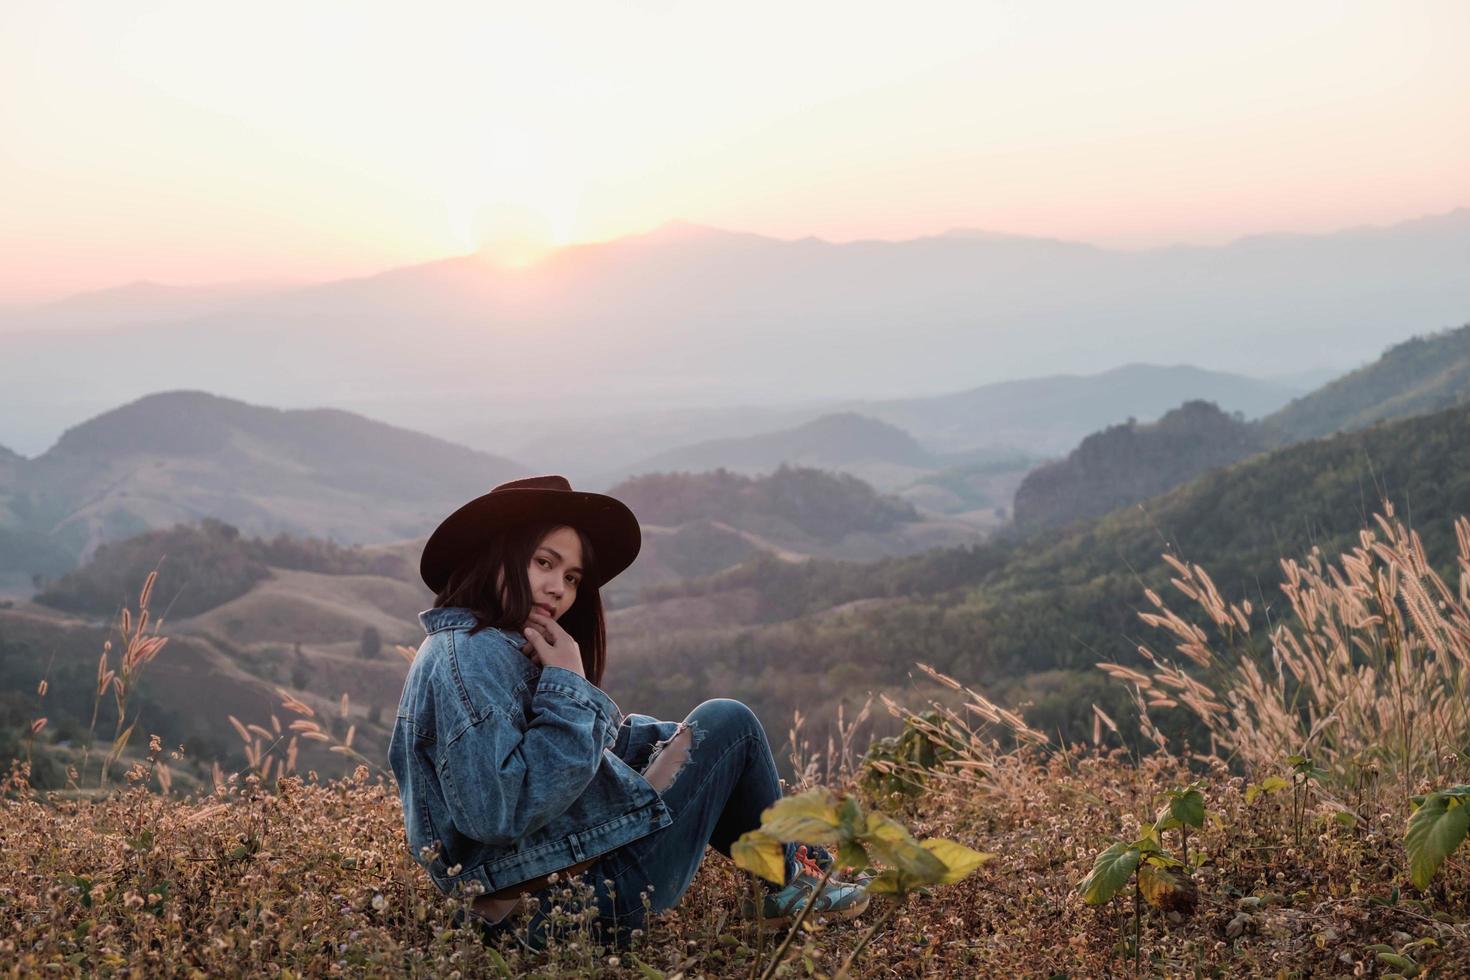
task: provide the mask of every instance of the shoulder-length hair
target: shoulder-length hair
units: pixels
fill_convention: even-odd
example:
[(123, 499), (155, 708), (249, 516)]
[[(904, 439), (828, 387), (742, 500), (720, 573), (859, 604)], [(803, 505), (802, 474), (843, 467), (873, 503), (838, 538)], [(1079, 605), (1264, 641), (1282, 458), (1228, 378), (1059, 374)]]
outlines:
[[(434, 607), (463, 607), (475, 616), (477, 623), (471, 634), (490, 627), (521, 632), (534, 605), (527, 572), (534, 553), (546, 535), (562, 525), (553, 522), (513, 526), (498, 530), (475, 556), (466, 560), (450, 576), (443, 590), (436, 597)], [(587, 534), (575, 528), (581, 541), (583, 572), (573, 604), (557, 621), (578, 644), (585, 675), (594, 685), (600, 686), (606, 663), (605, 625), (602, 602), (596, 584), (596, 557)]]

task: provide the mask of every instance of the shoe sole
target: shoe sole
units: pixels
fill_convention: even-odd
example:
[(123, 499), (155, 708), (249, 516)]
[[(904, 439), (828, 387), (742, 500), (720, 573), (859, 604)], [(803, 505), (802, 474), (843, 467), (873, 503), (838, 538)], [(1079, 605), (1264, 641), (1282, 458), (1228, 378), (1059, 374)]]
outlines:
[[(826, 917), (830, 919), (851, 919), (863, 913), (868, 906), (871, 896), (864, 894), (860, 901), (842, 909), (836, 910), (819, 911), (811, 914)], [(800, 913), (798, 911), (788, 915), (760, 919), (762, 927), (777, 927), (787, 925), (795, 921)]]

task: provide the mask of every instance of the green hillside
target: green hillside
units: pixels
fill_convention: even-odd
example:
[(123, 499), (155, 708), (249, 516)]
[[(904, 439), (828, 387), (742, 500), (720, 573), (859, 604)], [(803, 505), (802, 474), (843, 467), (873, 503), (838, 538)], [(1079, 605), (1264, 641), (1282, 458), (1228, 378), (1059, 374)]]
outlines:
[(1460, 327), (1408, 340), (1389, 349), (1376, 361), (1288, 404), (1268, 419), (1296, 439), (1314, 438), (1335, 432), (1362, 428), (1380, 421), (1403, 418), (1449, 408), (1470, 399), (1470, 323)]
[(1097, 517), (1160, 494), (1218, 468), (1267, 449), (1272, 442), (1268, 428), (1226, 413), (1210, 402), (1189, 401), (1148, 425), (1131, 420), (1090, 435), (1064, 459), (1038, 467), (1026, 476), (1015, 493), (1014, 516), (1017, 527), (1027, 531), (1064, 526), (1085, 518)]
[[(815, 698), (825, 700), (903, 683), (913, 661), (923, 661), (996, 690), (1025, 690), (1037, 700), (1030, 710), (1034, 723), (1078, 736), (1092, 695), (1117, 698), (1117, 684), (1104, 683), (1092, 665), (1099, 661), (1133, 662), (1144, 629), (1135, 616), (1146, 586), (1167, 592), (1170, 571), (1158, 556), (1166, 550), (1204, 566), (1227, 595), (1266, 604), (1276, 597), (1280, 558), (1319, 546), (1330, 553), (1352, 540), (1386, 495), (1421, 533), (1432, 561), (1451, 554), (1454, 516), (1470, 512), (1470, 408), (1460, 408), (1284, 448), (1231, 466), (1141, 505), (1071, 528), (1024, 540), (945, 550), (863, 566), (827, 562), (786, 565), (767, 559), (714, 579), (650, 594), (650, 606), (615, 649), (610, 677), (634, 702), (665, 710), (688, 699), (687, 692), (716, 689), (756, 702), (767, 719), (780, 722)], [(683, 629), (679, 615), (693, 597), (737, 595), (764, 625), (753, 628)], [(679, 675), (637, 669), (672, 658), (681, 665)], [(652, 613), (660, 604), (670, 611), (663, 620)]]

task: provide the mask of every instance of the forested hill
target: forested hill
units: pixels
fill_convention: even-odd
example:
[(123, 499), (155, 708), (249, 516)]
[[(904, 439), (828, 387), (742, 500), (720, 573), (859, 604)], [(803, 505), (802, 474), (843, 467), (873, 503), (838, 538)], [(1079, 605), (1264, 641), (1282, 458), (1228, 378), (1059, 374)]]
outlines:
[(1470, 323), (1461, 327), (1407, 340), (1389, 349), (1376, 361), (1290, 403), (1268, 419), (1296, 439), (1312, 438), (1336, 432), (1361, 428), (1379, 421), (1424, 414), (1470, 401)]
[(674, 526), (700, 520), (715, 520), (755, 530), (771, 530), (783, 524), (800, 534), (824, 541), (834, 541), (854, 532), (882, 532), (919, 517), (911, 504), (879, 494), (869, 485), (853, 477), (805, 468), (781, 466), (768, 477), (748, 477), (722, 469), (697, 473), (656, 473), (633, 478), (613, 487), (608, 493), (625, 502), (645, 524)]
[(131, 600), (151, 571), (158, 569), (165, 588), (161, 594), (173, 616), (189, 616), (205, 612), (244, 594), (276, 568), (340, 575), (375, 575), (407, 581), (416, 579), (416, 570), (396, 554), (341, 547), (328, 541), (279, 535), (267, 540), (242, 536), (234, 526), (208, 518), (197, 525), (180, 525), (101, 545), (89, 562), (59, 578), (36, 597), (36, 601), (53, 608), (106, 617)]
[(1226, 413), (1207, 401), (1190, 401), (1153, 423), (1144, 425), (1132, 420), (1090, 435), (1064, 459), (1038, 467), (1025, 477), (1014, 498), (1015, 524), (1024, 531), (1041, 530), (1107, 514), (1129, 504), (1161, 494), (1208, 471), (1228, 465), (1268, 448), (1272, 440), (1266, 427)]
[[(711, 581), (661, 593), (674, 609), (696, 594), (739, 596), (749, 614), (772, 625), (738, 633), (677, 634), (665, 640), (653, 630), (636, 645), (654, 656), (675, 655), (690, 670), (718, 669), (738, 692), (764, 706), (770, 719), (789, 718), (795, 689), (808, 704), (812, 697), (849, 695), (902, 682), (916, 660), (982, 684), (1004, 686), (1052, 670), (1077, 671), (1075, 675), (1047, 675), (1046, 685), (1068, 688), (1053, 698), (1036, 692), (1040, 720), (1049, 725), (1085, 725), (1088, 699), (1112, 690), (1094, 678), (1096, 661), (1136, 661), (1136, 645), (1147, 632), (1137, 618), (1146, 586), (1168, 594), (1170, 570), (1159, 557), (1166, 550), (1205, 567), (1228, 596), (1250, 596), (1259, 609), (1279, 601), (1279, 558), (1320, 546), (1329, 554), (1349, 545), (1386, 495), (1422, 534), (1431, 559), (1444, 562), (1453, 552), (1455, 516), (1470, 513), (1470, 411), (1468, 406), (1288, 447), (1238, 463), (1142, 504), (1092, 521), (1025, 540), (944, 550), (862, 566), (824, 561), (788, 566), (768, 558)], [(642, 690), (658, 704), (658, 691)]]

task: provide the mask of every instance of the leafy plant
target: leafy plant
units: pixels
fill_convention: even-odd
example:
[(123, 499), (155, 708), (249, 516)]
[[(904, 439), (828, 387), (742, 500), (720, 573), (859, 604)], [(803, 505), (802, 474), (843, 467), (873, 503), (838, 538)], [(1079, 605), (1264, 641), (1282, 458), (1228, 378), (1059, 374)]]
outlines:
[(1414, 956), (1424, 948), (1438, 946), (1437, 942), (1431, 938), (1422, 938), (1397, 947), (1384, 943), (1379, 943), (1368, 946), (1367, 951), (1373, 953), (1376, 961), (1390, 969), (1381, 975), (1386, 978), (1413, 978), (1423, 974), (1423, 967)]
[(862, 760), (863, 787), (881, 799), (916, 797), (924, 790), (926, 775), (956, 755), (952, 747), (932, 733), (932, 729), (944, 727), (946, 719), (936, 710), (929, 710), (906, 720), (901, 734), (873, 740)]
[(1189, 865), (1188, 841), (1188, 833), (1190, 826), (1201, 830), (1204, 824), (1205, 806), (1203, 794), (1197, 784), (1168, 791), (1166, 804), (1157, 814), (1154, 827), (1159, 833), (1176, 829), (1180, 831), (1182, 864)]
[(1195, 895), (1192, 883), (1173, 872), (1183, 864), (1161, 848), (1157, 827), (1148, 827), (1137, 841), (1115, 842), (1097, 855), (1092, 870), (1077, 888), (1087, 905), (1102, 905), (1116, 897), (1131, 880), (1134, 885), (1134, 940), (1135, 970), (1141, 965), (1141, 914), (1144, 901), (1157, 908), (1169, 908), (1183, 905), (1192, 907)]
[[(957, 883), (994, 856), (949, 840), (935, 838), (916, 840), (900, 822), (881, 812), (865, 812), (854, 796), (838, 796), (823, 787), (780, 800), (762, 814), (762, 827), (744, 834), (732, 847), (731, 855), (737, 866), (778, 884), (784, 883), (786, 870), (785, 844), (800, 842), (836, 847), (836, 860), (829, 867), (762, 974), (764, 980), (775, 973), (838, 864), (861, 867), (876, 863), (887, 867), (867, 884), (868, 893), (897, 900), (924, 886)], [(851, 951), (836, 976), (845, 976), (866, 944), (896, 911), (899, 903), (895, 900), (885, 915), (868, 930)]]
[(1470, 828), (1470, 810), (1466, 807), (1470, 798), (1470, 785), (1459, 785), (1412, 798), (1415, 808), (1408, 822), (1405, 838), (1405, 846), (1409, 857), (1412, 882), (1420, 889), (1426, 888), (1442, 863), (1465, 838)]

